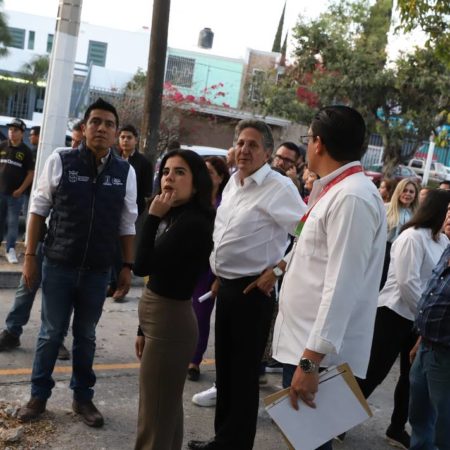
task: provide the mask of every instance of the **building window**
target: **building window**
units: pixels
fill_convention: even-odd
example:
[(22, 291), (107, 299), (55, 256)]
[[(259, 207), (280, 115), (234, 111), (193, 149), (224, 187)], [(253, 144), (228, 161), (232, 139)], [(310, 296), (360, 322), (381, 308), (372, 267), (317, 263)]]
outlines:
[(87, 59), (87, 64), (92, 63), (94, 65), (105, 67), (107, 48), (107, 43), (100, 42), (96, 41), (89, 41), (89, 45)]
[(265, 78), (265, 71), (258, 69), (253, 69), (252, 79), (250, 88), (250, 92), (249, 92), (251, 100), (256, 102), (261, 100), (262, 96), (262, 91), (263, 85)]
[(165, 81), (177, 86), (189, 88), (192, 87), (193, 81), (193, 77), (195, 65), (195, 59), (169, 55), (166, 68)]
[(30, 50), (32, 50), (34, 49), (35, 41), (35, 31), (29, 31), (28, 38), (28, 44), (27, 48)]
[(12, 27), (8, 27), (8, 30), (10, 35), (11, 41), (9, 45), (9, 47), (15, 48), (24, 49), (25, 43), (25, 29), (14, 28)]
[(53, 45), (54, 37), (54, 35), (52, 34), (48, 34), (47, 41), (47, 47), (46, 49), (47, 53), (51, 53)]

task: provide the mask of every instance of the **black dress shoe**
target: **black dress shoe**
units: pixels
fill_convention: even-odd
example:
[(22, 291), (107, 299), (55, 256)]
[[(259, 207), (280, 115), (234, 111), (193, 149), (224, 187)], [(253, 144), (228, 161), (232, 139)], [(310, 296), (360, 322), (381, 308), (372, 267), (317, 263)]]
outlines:
[(202, 441), (192, 440), (188, 442), (188, 448), (192, 450), (225, 450), (225, 447), (224, 447), (213, 439), (206, 441)]
[(199, 368), (195, 367), (190, 367), (189, 369), (188, 367), (187, 376), (188, 380), (193, 381), (198, 381), (200, 377), (200, 372)]

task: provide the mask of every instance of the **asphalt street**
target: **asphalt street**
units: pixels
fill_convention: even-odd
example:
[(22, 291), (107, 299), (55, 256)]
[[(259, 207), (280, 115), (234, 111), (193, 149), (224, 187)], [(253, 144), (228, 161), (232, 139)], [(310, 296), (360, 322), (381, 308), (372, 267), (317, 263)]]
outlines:
[[(35, 443), (31, 448), (19, 443), (6, 445), (0, 441), (0, 447), (13, 449), (42, 448), (79, 450), (98, 449), (118, 450), (133, 449), (134, 443), (138, 406), (138, 383), (139, 367), (134, 352), (134, 341), (137, 325), (137, 307), (141, 288), (134, 286), (124, 303), (115, 303), (110, 298), (106, 300), (102, 317), (97, 329), (97, 349), (95, 358), (97, 381), (94, 401), (105, 417), (105, 426), (99, 430), (86, 427), (71, 411), (71, 392), (68, 387), (70, 376), (70, 362), (58, 361), (54, 376), (56, 383), (52, 396), (49, 400), (44, 418), (55, 426), (44, 444)], [(40, 318), (40, 295), (38, 293), (30, 321), (21, 338), (21, 346), (13, 352), (0, 353), (0, 402), (15, 405), (26, 402), (29, 397), (29, 381)], [(387, 380), (373, 395), (369, 403), (375, 416), (349, 432), (344, 443), (333, 443), (336, 450), (383, 450), (391, 448), (383, 437), (389, 422), (393, 398), (393, 389), (398, 370), (396, 365)], [(192, 395), (211, 386), (215, 378), (213, 339), (211, 335), (200, 382), (187, 381), (184, 394), (185, 428), (185, 446), (189, 439), (206, 439), (212, 437), (214, 414), (214, 408), (201, 408), (191, 403)], [(261, 403), (259, 414), (257, 435), (254, 450), (274, 450), (287, 448), (280, 434), (274, 426)], [(4, 327), (4, 319), (13, 301), (15, 290), (3, 288), (0, 292), (0, 328)], [(261, 388), (261, 398), (281, 389), (281, 374), (268, 374), (269, 383)], [(71, 342), (70, 335), (66, 341), (70, 348)], [(0, 419), (0, 431), (4, 425)], [(339, 415), (339, 404), (335, 412)], [(36, 425), (36, 434), (40, 428)]]

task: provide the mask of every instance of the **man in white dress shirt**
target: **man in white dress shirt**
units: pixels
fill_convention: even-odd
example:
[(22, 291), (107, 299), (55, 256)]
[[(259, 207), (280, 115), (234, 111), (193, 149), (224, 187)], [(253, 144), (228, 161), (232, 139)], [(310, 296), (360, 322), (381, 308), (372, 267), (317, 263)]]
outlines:
[(37, 246), (43, 231), (45, 219), (50, 213), (50, 222), (43, 246), (45, 256), (42, 267), (42, 302), (41, 325), (34, 360), (31, 381), (31, 397), (28, 403), (19, 410), (18, 418), (22, 421), (28, 421), (36, 418), (43, 413), (55, 383), (52, 374), (58, 353), (73, 310), (73, 333), (72, 374), (70, 386), (73, 391), (73, 410), (82, 416), (83, 421), (89, 426), (98, 427), (103, 426), (103, 418), (92, 401), (96, 378), (92, 367), (95, 350), (95, 330), (101, 315), (117, 240), (121, 240), (124, 263), (119, 277), (117, 290), (125, 296), (130, 286), (133, 255), (134, 226), (137, 215), (136, 196), (136, 179), (134, 169), (126, 162), (114, 156), (111, 151), (117, 133), (118, 116), (114, 107), (101, 99), (87, 107), (83, 129), (85, 140), (77, 149), (63, 149), (49, 156), (32, 196), (23, 275), (27, 287), (31, 290), (38, 279)]
[(267, 163), (274, 148), (273, 138), (270, 129), (264, 122), (256, 120), (243, 120), (236, 126), (235, 137), (236, 161), (238, 170), (230, 179), (222, 195), (222, 202), (217, 212), (213, 237), (214, 247), (210, 260), (212, 270), (219, 277), (213, 292), (217, 289), (215, 332), (217, 402), (215, 421), (215, 438), (209, 441), (189, 441), (189, 448), (199, 450), (248, 450), (252, 448), (256, 429), (259, 398), (259, 370), (270, 326), (274, 302), (273, 285), (276, 278), (268, 276), (274, 271), (278, 277), (283, 273), (278, 266), (288, 245), (287, 234), (293, 234), (299, 219), (306, 209), (295, 186), (290, 179), (272, 170)]
[[(273, 348), (273, 357), (284, 364), (283, 385), (290, 388), (291, 404), (298, 409), (298, 398), (312, 408), (318, 388), (318, 373), (320, 367), (347, 362), (358, 377), (365, 377), (369, 359), (386, 238), (386, 223), (384, 206), (376, 187), (365, 175), (359, 162), (362, 156), (365, 131), (364, 120), (356, 110), (345, 106), (332, 106), (321, 109), (313, 120), (306, 138), (308, 167), (321, 177), (314, 183), (309, 202), (309, 211), (302, 219), (297, 231), (299, 237), (287, 268), (280, 294), (279, 311), (274, 331)], [(332, 449), (330, 441), (320, 449)]]

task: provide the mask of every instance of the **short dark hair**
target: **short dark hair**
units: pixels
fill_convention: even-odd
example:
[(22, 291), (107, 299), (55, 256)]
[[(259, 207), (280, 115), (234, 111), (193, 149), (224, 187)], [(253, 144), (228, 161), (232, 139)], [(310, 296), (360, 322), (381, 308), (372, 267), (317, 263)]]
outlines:
[(301, 155), (300, 148), (295, 143), (290, 141), (288, 141), (281, 143), (277, 148), (277, 150), (283, 146), (292, 151), (295, 152), (296, 157), (296, 161)]
[(402, 227), (401, 232), (411, 227), (418, 228), (431, 228), (433, 239), (437, 242), (443, 224), (445, 219), (450, 201), (450, 191), (439, 189), (432, 189), (427, 195), (411, 219)]
[(35, 135), (39, 136), (40, 134), (41, 127), (39, 126), (32, 126), (30, 129), (30, 135), (32, 131)]
[(111, 104), (99, 97), (97, 100), (88, 107), (84, 115), (84, 121), (86, 124), (88, 120), (91, 112), (96, 109), (110, 112), (115, 116), (116, 122), (116, 127), (120, 126), (119, 125), (119, 117), (116, 108)]
[(219, 186), (218, 193), (221, 194), (228, 181), (230, 177), (229, 170), (225, 160), (221, 157), (216, 156), (212, 156), (205, 159), (205, 162), (209, 162), (214, 168), (219, 176), (222, 176), (222, 181)]
[(444, 180), (439, 183), (439, 187), (440, 189), (442, 185), (448, 185), (450, 188), (450, 180)]
[(84, 118), (83, 120), (80, 120), (73, 125), (72, 130), (73, 131), (82, 131), (82, 127), (85, 123), (85, 122)]
[(161, 162), (158, 174), (158, 184), (156, 192), (156, 196), (161, 193), (161, 181), (166, 162), (171, 158), (177, 156), (181, 157), (188, 165), (192, 173), (193, 181), (193, 185), (195, 192), (191, 202), (204, 212), (214, 214), (211, 200), (212, 196), (212, 182), (204, 160), (195, 151), (176, 149), (165, 154)]
[(128, 124), (122, 127), (121, 128), (119, 134), (123, 132), (129, 132), (133, 134), (137, 139), (138, 135), (138, 132), (136, 128), (132, 125), (130, 124)]
[(248, 128), (252, 128), (260, 132), (262, 136), (263, 146), (266, 151), (270, 151), (272, 154), (274, 147), (274, 141), (271, 129), (264, 121), (255, 119), (246, 119), (239, 121), (235, 128), (234, 142), (236, 142), (239, 136), (244, 129)]
[(364, 144), (366, 128), (364, 120), (361, 114), (353, 108), (342, 105), (331, 105), (323, 108), (316, 114), (311, 123), (311, 129), (313, 138), (320, 137), (327, 150), (330, 157), (336, 161), (342, 162), (347, 161), (356, 161), (361, 159), (364, 153)]

